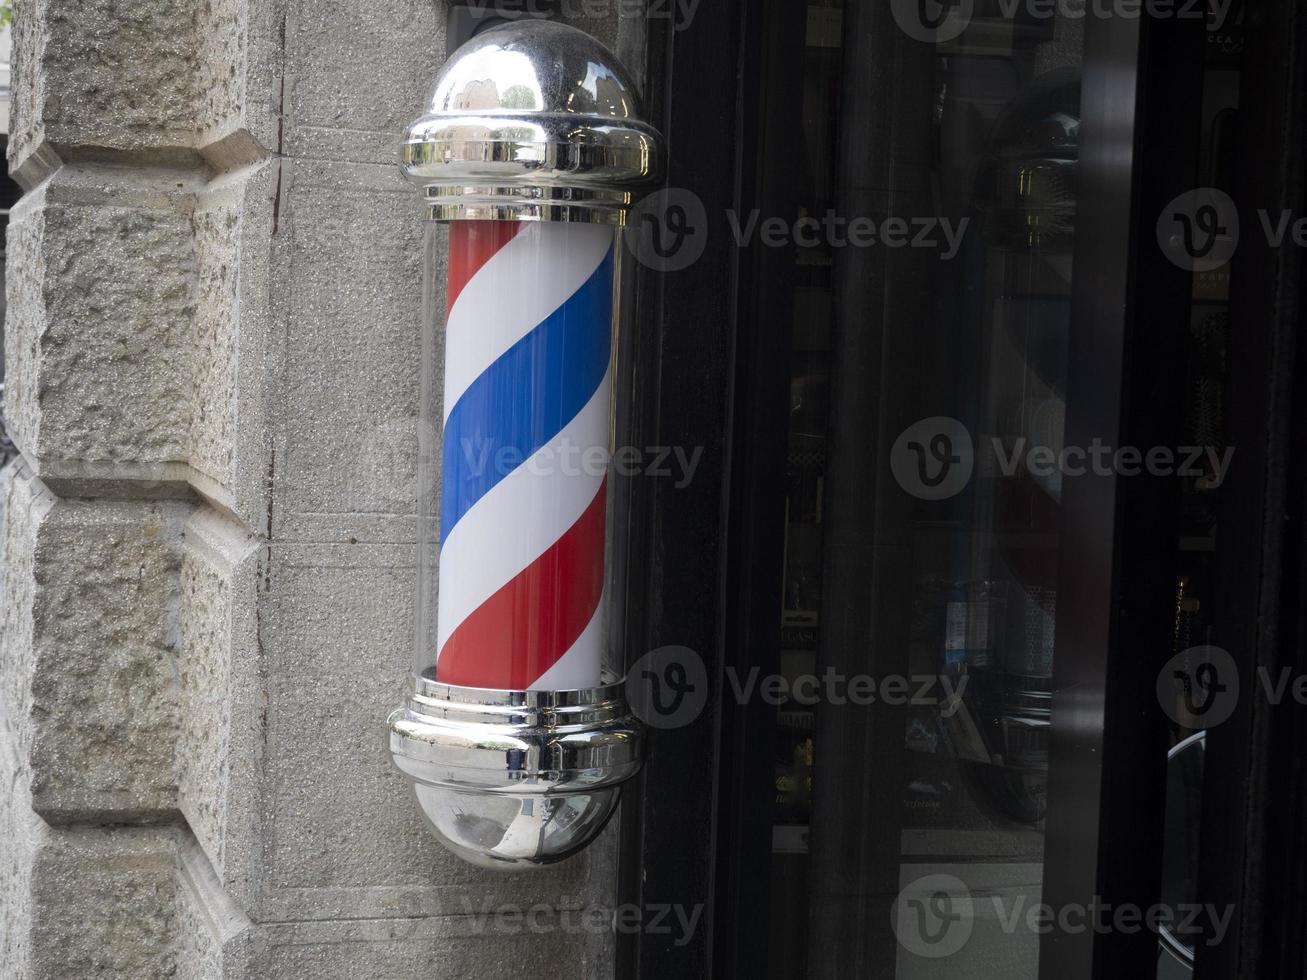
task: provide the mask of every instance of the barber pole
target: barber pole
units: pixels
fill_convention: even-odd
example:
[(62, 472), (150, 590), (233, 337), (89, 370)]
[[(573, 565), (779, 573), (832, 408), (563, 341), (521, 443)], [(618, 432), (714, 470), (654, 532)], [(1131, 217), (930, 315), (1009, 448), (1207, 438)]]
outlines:
[[(625, 389), (617, 376), (618, 240), (637, 192), (660, 182), (665, 141), (642, 117), (638, 94), (621, 63), (595, 39), (573, 27), (532, 17), (484, 28), (459, 48), (438, 73), (425, 114), (407, 127), (401, 158), (403, 173), (420, 187), (427, 219), (420, 423), (416, 638), (412, 696), (388, 717), (389, 751), (441, 845), (480, 868), (519, 869), (562, 861), (595, 839), (616, 810), (622, 784), (640, 770), (646, 738), (619, 672), (630, 651), (608, 646), (625, 633), (617, 608), (605, 604), (605, 589), (623, 593), (627, 563), (613, 564), (607, 538), (629, 536), (607, 526), (615, 400)], [(443, 406), (436, 400), (442, 315), (444, 344)], [(445, 309), (432, 309), (440, 274), (447, 278)]]

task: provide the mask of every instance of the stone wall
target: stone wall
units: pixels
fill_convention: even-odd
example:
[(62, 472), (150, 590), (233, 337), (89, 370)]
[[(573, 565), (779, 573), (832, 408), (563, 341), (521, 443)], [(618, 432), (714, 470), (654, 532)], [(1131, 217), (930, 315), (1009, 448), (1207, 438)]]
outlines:
[[(613, 840), (549, 872), (511, 876), (477, 871), (439, 850), (384, 751), (384, 717), (403, 697), (412, 643), (413, 498), (419, 338), (421, 208), (394, 165), (398, 133), (419, 108), (445, 51), (443, 0), (19, 0), (15, 30), (15, 95), (9, 166), (27, 190), (9, 224), (6, 421), (22, 456), (4, 473), (0, 527), (0, 976), (8, 980), (88, 978), (450, 978), (517, 975), (562, 961), (570, 978), (612, 976), (610, 937), (552, 925), (558, 910), (611, 902)], [(613, 41), (615, 23), (581, 24)], [(539, 906), (528, 929), (511, 912)]]

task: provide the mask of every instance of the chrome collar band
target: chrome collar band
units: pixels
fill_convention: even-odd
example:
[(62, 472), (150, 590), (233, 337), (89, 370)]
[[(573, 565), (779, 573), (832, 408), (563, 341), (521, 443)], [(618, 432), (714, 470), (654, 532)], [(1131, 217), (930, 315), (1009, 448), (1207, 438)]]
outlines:
[(451, 186), (429, 185), (423, 188), (429, 218), (438, 221), (467, 220), (525, 220), (581, 222), (622, 226), (633, 197), (627, 192), (556, 187), (520, 186)]
[(441, 842), (454, 853), (480, 866), (510, 870), (553, 863), (573, 854), (593, 839), (613, 812), (619, 797), (619, 784), (640, 769), (644, 731), (627, 706), (623, 684), (614, 681), (598, 688), (568, 691), (504, 691), (443, 685), (424, 675), (417, 678), (410, 703), (389, 716), (389, 746), (395, 766), (414, 781), (418, 801)]

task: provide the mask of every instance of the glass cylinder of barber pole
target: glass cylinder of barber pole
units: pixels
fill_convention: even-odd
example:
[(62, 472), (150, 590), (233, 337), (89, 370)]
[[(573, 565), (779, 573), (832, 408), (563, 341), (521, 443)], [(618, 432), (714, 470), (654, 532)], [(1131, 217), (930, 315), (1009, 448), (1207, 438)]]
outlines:
[(622, 689), (621, 615), (609, 600), (620, 593), (626, 570), (613, 559), (614, 483), (610, 462), (627, 368), (619, 353), (620, 232), (637, 190), (657, 182), (663, 151), (660, 134), (640, 118), (640, 98), (615, 57), (586, 33), (556, 23), (531, 18), (485, 30), (455, 52), (438, 77), (427, 113), (409, 128), (403, 151), (403, 173), (420, 187), (426, 208), (419, 484), (416, 664), (411, 701), (389, 717), (390, 749), (438, 837), (453, 852), (487, 868), (528, 866), (560, 860), (593, 840), (616, 805), (618, 786), (640, 766), (642, 735)]
[(605, 636), (606, 536), (615, 362), (617, 238), (612, 224), (567, 221), (471, 219), (449, 222), (443, 312), (444, 340), (439, 510), (438, 599), (434, 652), (434, 677), (442, 683), (482, 688), (553, 690), (592, 688), (600, 685)]

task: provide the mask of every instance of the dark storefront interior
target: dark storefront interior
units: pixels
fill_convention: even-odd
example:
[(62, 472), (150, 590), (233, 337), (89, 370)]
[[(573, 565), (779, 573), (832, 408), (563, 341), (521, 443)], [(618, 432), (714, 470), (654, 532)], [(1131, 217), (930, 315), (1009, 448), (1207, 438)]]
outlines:
[[(618, 947), (621, 976), (896, 977), (1283, 976), (1301, 964), (1301, 899), (1267, 902), (1303, 865), (1303, 845), (1290, 831), (1303, 783), (1289, 746), (1302, 708), (1241, 698), (1230, 719), (1206, 734), (1190, 700), (1158, 688), (1158, 679), (1213, 647), (1229, 652), (1241, 682), (1299, 663), (1300, 461), (1291, 454), (1303, 398), (1294, 392), (1301, 250), (1275, 248), (1253, 216), (1292, 211), (1302, 192), (1303, 13), (1249, 4), (1195, 18), (1025, 16), (979, 2), (959, 37), (923, 43), (898, 28), (897, 4), (827, 0), (807, 4), (724, 4), (686, 32), (653, 39), (651, 61), (670, 81), (654, 96), (675, 145), (703, 146), (705, 160), (675, 162), (670, 181), (704, 199), (713, 233), (701, 268), (641, 284), (642, 356), (669, 360), (698, 349), (685, 377), (661, 377), (632, 424), (721, 447), (726, 467), (700, 497), (636, 501), (668, 545), (641, 585), (670, 616), (633, 623), (632, 650), (682, 642), (707, 651), (715, 710), (688, 730), (658, 733), (639, 806), (625, 812), (626, 894), (670, 902), (707, 901), (712, 928), (681, 948), (644, 935)], [(912, 954), (893, 924), (903, 902), (929, 903), (936, 875), (962, 881), (979, 908), (1084, 902), (1230, 906), (1220, 944), (1193, 933), (1014, 931), (980, 910), (964, 951), (936, 959)], [(947, 698), (900, 704), (732, 698), (730, 680), (756, 670), (795, 681), (808, 676), (934, 677)], [(1177, 263), (1158, 217), (1188, 206), (1195, 188), (1228, 194), (1244, 223), (1235, 256)], [(1094, 446), (1174, 449), (1166, 472), (1067, 472), (1025, 452)], [(777, 247), (730, 238), (748, 215), (785, 217), (804, 231)], [(951, 458), (965, 440), (973, 469), (958, 489), (935, 489), (927, 463)], [(715, 77), (677, 73), (712, 46), (740, 54)], [(850, 245), (851, 217), (871, 218), (883, 247)], [(720, 596), (716, 609), (691, 608), (694, 594)], [(906, 245), (888, 245), (900, 218)]]

